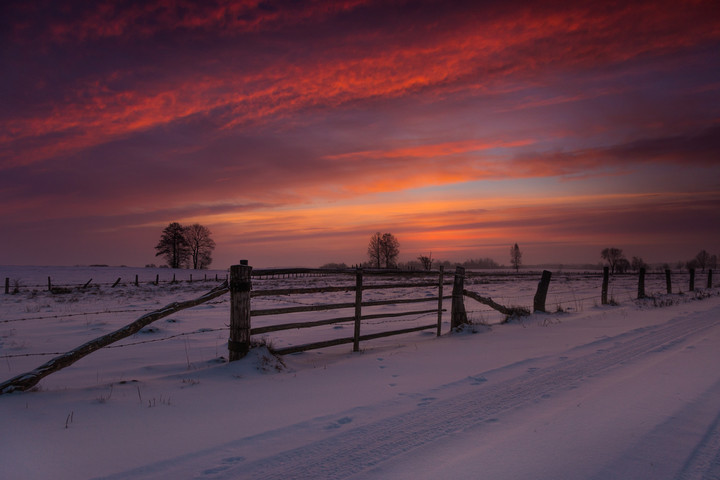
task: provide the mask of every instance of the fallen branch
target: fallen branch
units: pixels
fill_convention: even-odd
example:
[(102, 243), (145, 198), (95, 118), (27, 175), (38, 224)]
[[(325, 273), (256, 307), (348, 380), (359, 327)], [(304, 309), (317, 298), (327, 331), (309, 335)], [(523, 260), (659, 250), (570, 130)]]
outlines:
[(136, 333), (146, 326), (160, 319), (182, 310), (204, 303), (228, 292), (228, 284), (224, 283), (199, 297), (188, 301), (171, 303), (161, 309), (145, 314), (130, 324), (122, 328), (86, 343), (71, 351), (54, 358), (42, 365), (31, 371), (17, 376), (0, 384), (0, 395), (17, 391), (25, 391), (33, 387), (44, 377), (71, 365), (82, 358), (97, 350)]
[(528, 309), (521, 307), (506, 307), (497, 303), (488, 297), (484, 297), (474, 292), (463, 290), (463, 295), (469, 297), (494, 309), (507, 316), (528, 316), (530, 313)]

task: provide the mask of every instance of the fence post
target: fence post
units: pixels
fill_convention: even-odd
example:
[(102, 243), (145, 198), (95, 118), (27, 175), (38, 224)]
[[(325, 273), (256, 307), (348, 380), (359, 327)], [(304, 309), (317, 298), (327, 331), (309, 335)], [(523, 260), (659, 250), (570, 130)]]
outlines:
[(692, 268), (690, 269), (689, 270), (690, 275), (689, 286), (689, 291), (694, 291), (695, 287), (695, 270), (696, 269)]
[(363, 272), (361, 268), (356, 269), (356, 286), (355, 305), (354, 328), (353, 352), (359, 352), (359, 342), (361, 321), (362, 309), (362, 294), (363, 276)]
[(609, 267), (603, 267), (603, 278), (601, 294), (601, 305), (608, 305), (608, 298), (609, 276)]
[(241, 259), (241, 264), (231, 266), (229, 287), (230, 291), (230, 334), (228, 343), (229, 355), (229, 361), (235, 361), (244, 357), (249, 351), (250, 347), (251, 309), (250, 292), (252, 287), (251, 278), (252, 267), (248, 266), (247, 261)]
[(48, 276), (48, 291), (52, 292), (52, 287), (51, 278), (52, 277)]
[(135, 285), (136, 287), (139, 286), (139, 281), (138, 274), (136, 274), (135, 277)]
[(6, 277), (5, 280), (5, 294), (9, 294), (9, 291), (10, 281), (9, 277)]
[(156, 285), (160, 284), (159, 283), (159, 274), (156, 274), (155, 286)]
[[(707, 288), (710, 289), (711, 289), (713, 284), (712, 279), (713, 270), (711, 269), (709, 269), (707, 279)], [(7, 286), (6, 288), (6, 294), (7, 292)], [(7, 278), (6, 281), (7, 283)]]
[(646, 270), (644, 267), (639, 269), (638, 291), (638, 299), (641, 299), (645, 298), (645, 278)]
[(551, 278), (551, 272), (547, 270), (544, 270), (535, 295), (534, 300), (534, 311), (545, 312), (545, 306), (547, 294)]
[(439, 271), (438, 296), (438, 315), (437, 332), (437, 336), (441, 335), (442, 316), (443, 298), (443, 292), (444, 270), (444, 266), (440, 266)]
[(465, 268), (457, 265), (454, 278), (452, 295), (451, 316), (451, 329), (454, 330), (464, 324), (468, 324), (466, 311), (464, 305), (464, 301), (463, 292), (464, 288)]
[(672, 292), (671, 274), (671, 270), (667, 269), (665, 271), (666, 280), (666, 284), (667, 294), (671, 294)]

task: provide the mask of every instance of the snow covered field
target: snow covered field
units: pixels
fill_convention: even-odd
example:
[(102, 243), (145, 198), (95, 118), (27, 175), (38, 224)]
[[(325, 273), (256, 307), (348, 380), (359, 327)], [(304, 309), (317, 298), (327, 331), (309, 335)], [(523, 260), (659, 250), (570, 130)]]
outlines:
[[(37, 391), (0, 396), (0, 477), (6, 479), (165, 478), (171, 479), (296, 478), (362, 478), (615, 479), (619, 478), (686, 479), (717, 478), (720, 474), (720, 289), (665, 295), (664, 276), (649, 277), (647, 289), (655, 298), (636, 303), (636, 278), (613, 278), (610, 294), (619, 306), (599, 306), (600, 284), (598, 274), (568, 275), (556, 272), (546, 302), (551, 314), (536, 314), (517, 323), (475, 327), (475, 333), (448, 334), (449, 311), (444, 316), (443, 337), (423, 332), (365, 342), (357, 354), (346, 345), (282, 357), (284, 365), (259, 347), (242, 361), (226, 364), (229, 311), (227, 296), (165, 319), (42, 380)], [(20, 293), (0, 297), (0, 382), (34, 368), (53, 357), (38, 354), (61, 353), (133, 321), (146, 312), (176, 301), (197, 297), (214, 286), (215, 281), (187, 283), (188, 270), (72, 267), (0, 267), (0, 275), (20, 282)], [(467, 288), (507, 305), (531, 305), (539, 276), (485, 277), (468, 280)], [(279, 333), (267, 339), (276, 347), (350, 334), (351, 324)], [(255, 289), (306, 284), (354, 284), (353, 277), (315, 277), (254, 280)], [(299, 303), (333, 303), (344, 298), (342, 293), (321, 296), (253, 299), (253, 309)], [(468, 298), (464, 300), (471, 319), (494, 325), (500, 317)], [(428, 323), (430, 318), (402, 320), (368, 322), (367, 331)], [(88, 289), (53, 295), (45, 290), (48, 275), (56, 285), (81, 285), (94, 278)], [(437, 289), (427, 288), (416, 291), (375, 291), (376, 298), (392, 294), (433, 297)], [(674, 291), (687, 291), (686, 277), (674, 276)], [(318, 313), (295, 314), (291, 320), (318, 318)], [(257, 316), (252, 326), (280, 320)], [(184, 282), (167, 284), (173, 273)], [(149, 283), (161, 274), (160, 286)], [(132, 285), (138, 273), (141, 286)], [(704, 275), (695, 282), (704, 287)]]

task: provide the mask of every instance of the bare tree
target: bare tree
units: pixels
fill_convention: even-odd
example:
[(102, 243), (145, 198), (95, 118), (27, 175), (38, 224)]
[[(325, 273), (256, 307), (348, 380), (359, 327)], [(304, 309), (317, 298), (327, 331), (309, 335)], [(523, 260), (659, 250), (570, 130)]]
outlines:
[(432, 257), (432, 253), (429, 254), (431, 255), (427, 256), (422, 255), (416, 258), (421, 262), (421, 263), (424, 269), (427, 270), (431, 270), (433, 261)]
[(198, 224), (194, 224), (185, 228), (185, 239), (190, 251), (189, 260), (193, 269), (205, 269), (212, 263), (212, 252), (215, 248), (216, 244), (212, 239), (210, 230), (205, 226)]
[(625, 273), (631, 268), (631, 263), (625, 258), (621, 258), (619, 259), (618, 259), (615, 266), (615, 270), (620, 274)]
[(155, 248), (157, 251), (155, 256), (164, 256), (169, 267), (174, 268), (179, 268), (185, 263), (189, 256), (190, 252), (185, 235), (185, 228), (177, 222), (172, 222), (163, 231), (159, 242)]
[(697, 263), (697, 266), (702, 269), (702, 272), (704, 272), (706, 267), (708, 266), (710, 262), (711, 256), (707, 251), (703, 249), (696, 255), (695, 259)]
[(519, 271), (519, 267), (521, 264), (522, 254), (517, 243), (515, 243), (510, 250), (510, 259), (511, 265), (515, 268), (517, 273)]
[(371, 262), (376, 268), (380, 268), (381, 264), (382, 256), (382, 235), (380, 232), (376, 232), (376, 233), (372, 235), (370, 241), (368, 245), (367, 253), (369, 258)]
[(647, 265), (641, 257), (633, 257), (631, 262), (631, 266), (632, 270), (637, 271), (638, 271), (642, 268), (647, 268)]
[(382, 237), (382, 257), (386, 268), (396, 267), (397, 263), (397, 258), (399, 255), (399, 248), (400, 244), (394, 235), (390, 233), (385, 233)]
[(611, 271), (611, 273), (615, 273), (617, 266), (618, 261), (625, 258), (622, 249), (611, 247), (602, 250), (601, 255), (602, 258), (607, 261)]
[(371, 236), (367, 251), (368, 256), (371, 262), (376, 268), (380, 268), (384, 264), (385, 268), (389, 268), (395, 266), (399, 252), (399, 243), (395, 237), (390, 233), (381, 234), (379, 231)]

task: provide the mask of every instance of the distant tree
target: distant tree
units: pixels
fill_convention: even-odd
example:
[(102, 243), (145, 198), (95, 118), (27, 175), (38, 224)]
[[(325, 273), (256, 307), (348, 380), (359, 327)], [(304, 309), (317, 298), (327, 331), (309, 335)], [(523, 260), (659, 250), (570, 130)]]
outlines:
[(326, 263), (319, 268), (324, 269), (337, 269), (344, 270), (349, 268), (347, 264), (343, 263), (338, 263), (332, 262), (330, 263)]
[(706, 267), (709, 265), (711, 256), (710, 255), (707, 251), (703, 249), (696, 255), (695, 259), (697, 263), (697, 266), (702, 269), (702, 272), (704, 272)]
[(367, 252), (371, 265), (375, 268), (381, 268), (384, 263), (385, 268), (396, 267), (397, 259), (399, 255), (399, 243), (395, 236), (390, 233), (383, 233), (377, 232), (372, 235), (368, 245)]
[(516, 272), (519, 271), (519, 267), (521, 264), (522, 254), (517, 243), (515, 243), (510, 250), (510, 262), (512, 266), (516, 269)]
[(463, 262), (462, 266), (469, 268), (478, 268), (487, 269), (498, 268), (501, 266), (491, 258), (479, 258), (477, 259), (470, 259)]
[(198, 224), (194, 224), (184, 228), (184, 236), (190, 252), (188, 260), (190, 266), (194, 269), (207, 269), (212, 262), (212, 253), (216, 245), (214, 241), (211, 237), (211, 231), (205, 226)]
[(164, 256), (167, 264), (171, 268), (180, 268), (186, 261), (191, 253), (185, 236), (185, 228), (177, 222), (172, 222), (163, 231), (159, 242), (155, 248), (157, 251), (155, 256)]
[(382, 237), (382, 258), (385, 264), (385, 267), (388, 268), (396, 267), (397, 261), (399, 254), (399, 248), (400, 244), (394, 235), (390, 233), (385, 233)]
[(647, 269), (647, 265), (641, 257), (633, 257), (631, 262), (631, 266), (632, 270), (637, 272), (638, 271), (643, 268)]
[(617, 262), (621, 259), (625, 259), (622, 249), (611, 247), (602, 250), (601, 255), (602, 258), (607, 261), (611, 271), (611, 273), (615, 273), (617, 266)]
[(628, 260), (624, 258), (621, 258), (616, 261), (615, 269), (617, 273), (625, 273), (631, 268), (631, 264)]
[(381, 268), (382, 252), (382, 240), (383, 236), (380, 232), (376, 232), (376, 233), (372, 235), (370, 241), (368, 245), (367, 252), (369, 259), (371, 263), (375, 268)]
[(433, 261), (432, 257), (432, 253), (431, 252), (429, 256), (422, 255), (417, 258), (418, 262), (419, 260), (422, 266), (424, 270), (431, 270)]

